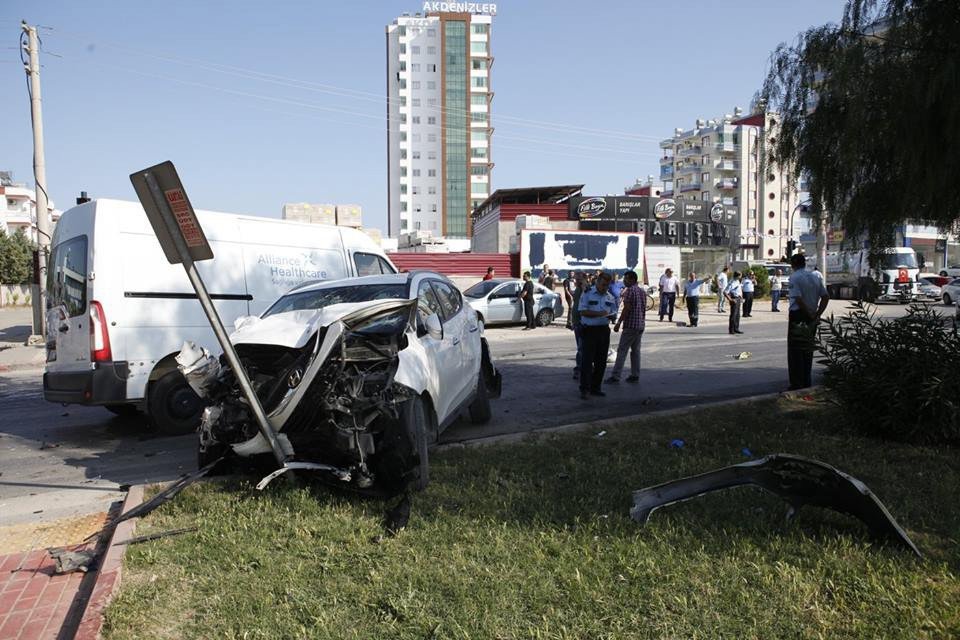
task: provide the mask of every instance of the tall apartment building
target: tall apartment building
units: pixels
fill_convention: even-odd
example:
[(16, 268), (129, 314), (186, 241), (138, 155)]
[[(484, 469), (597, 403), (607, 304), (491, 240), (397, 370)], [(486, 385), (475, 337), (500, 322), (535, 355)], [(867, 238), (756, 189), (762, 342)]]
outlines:
[(677, 129), (672, 137), (661, 141), (660, 177), (664, 184), (663, 196), (678, 199), (695, 199), (738, 207), (740, 217), (740, 242), (736, 258), (746, 260), (777, 259), (786, 253), (786, 243), (790, 238), (794, 212), (798, 204), (797, 178), (770, 165), (766, 161), (767, 145), (775, 140), (777, 129), (777, 113), (759, 113), (744, 117), (738, 107), (734, 113), (715, 120), (697, 120), (694, 128), (689, 130)]
[[(475, 3), (428, 3), (424, 6), (437, 5), (442, 11), (402, 16), (386, 27), (387, 55), (388, 189), (388, 232), (393, 238), (406, 231), (421, 230), (449, 238), (468, 238), (471, 234), (471, 212), (490, 195), (490, 176), (492, 168), (490, 106), (493, 94), (490, 88), (490, 32), (495, 5)], [(487, 14), (455, 13), (444, 10), (474, 8)]]
[[(23, 183), (17, 183), (13, 181), (11, 172), (6, 171), (0, 171), (0, 226), (0, 233), (6, 233), (11, 235), (21, 230), (34, 242), (38, 242), (37, 219), (37, 203), (34, 189), (28, 187)], [(51, 230), (60, 218), (62, 211), (55, 209), (53, 201), (48, 201), (48, 218)]]

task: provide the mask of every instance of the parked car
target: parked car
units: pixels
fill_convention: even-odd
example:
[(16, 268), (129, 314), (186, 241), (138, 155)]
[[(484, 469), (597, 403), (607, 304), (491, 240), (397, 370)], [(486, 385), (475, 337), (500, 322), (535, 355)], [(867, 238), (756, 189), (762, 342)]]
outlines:
[(960, 277), (954, 279), (949, 283), (941, 287), (942, 291), (942, 299), (944, 304), (949, 305), (960, 302)]
[(921, 297), (930, 300), (940, 300), (942, 296), (942, 290), (940, 286), (934, 283), (934, 282), (931, 278), (923, 277), (918, 277), (918, 289)]
[[(477, 282), (465, 291), (464, 295), (471, 307), (475, 310), (485, 325), (517, 323), (524, 321), (523, 303), (518, 297), (523, 281), (518, 279), (495, 279)], [(534, 312), (538, 326), (547, 326), (565, 313), (560, 293), (552, 292), (540, 284), (534, 283)]]
[(946, 276), (954, 278), (960, 277), (960, 264), (955, 264), (947, 267), (943, 269), (939, 272), (941, 276)]
[(932, 273), (920, 273), (918, 276), (918, 280), (926, 280), (930, 283), (938, 287), (941, 287), (950, 282), (953, 278), (947, 276), (943, 276)]
[[(499, 396), (501, 379), (493, 364), (480, 320), (449, 279), (434, 272), (418, 272), (362, 277), (304, 285), (282, 296), (260, 316), (240, 318), (230, 338), (290, 461), (311, 465), (327, 478), (365, 492), (394, 495), (411, 485), (422, 489), (428, 480), (427, 446), (465, 410), (476, 424), (491, 420), (490, 398)], [(254, 419), (229, 367), (189, 342), (178, 356), (179, 370), (206, 406), (199, 431), (198, 462), (202, 467), (223, 457), (250, 457), (271, 452)]]

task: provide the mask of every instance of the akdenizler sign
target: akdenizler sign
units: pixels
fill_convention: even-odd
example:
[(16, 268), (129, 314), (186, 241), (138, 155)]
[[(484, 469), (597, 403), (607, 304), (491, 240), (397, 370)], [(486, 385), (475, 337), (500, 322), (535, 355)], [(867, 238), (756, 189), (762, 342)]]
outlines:
[(496, 16), (497, 10), (497, 5), (493, 3), (463, 2), (425, 1), (422, 8), (422, 12), (442, 12), (465, 13)]

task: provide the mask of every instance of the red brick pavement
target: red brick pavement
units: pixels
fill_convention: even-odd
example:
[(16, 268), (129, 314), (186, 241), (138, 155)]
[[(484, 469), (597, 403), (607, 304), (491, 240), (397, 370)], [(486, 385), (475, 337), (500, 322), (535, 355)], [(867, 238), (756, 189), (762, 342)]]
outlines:
[(21, 640), (56, 639), (73, 605), (85, 574), (79, 572), (65, 575), (55, 575), (54, 570), (55, 562), (45, 550), (0, 556), (0, 640)]

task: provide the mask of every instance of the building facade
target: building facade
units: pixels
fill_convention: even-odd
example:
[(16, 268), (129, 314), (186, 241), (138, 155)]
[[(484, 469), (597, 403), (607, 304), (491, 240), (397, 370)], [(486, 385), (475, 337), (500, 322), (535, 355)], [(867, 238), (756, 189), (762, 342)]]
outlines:
[(715, 120), (697, 120), (695, 127), (689, 130), (677, 129), (672, 137), (661, 141), (660, 175), (664, 188), (661, 195), (683, 201), (696, 200), (738, 208), (740, 224), (738, 243), (734, 248), (735, 258), (745, 260), (775, 260), (786, 254), (786, 242), (790, 239), (792, 219), (800, 199), (796, 177), (766, 163), (767, 146), (774, 141), (777, 131), (777, 113), (759, 113), (744, 117), (738, 107), (734, 113)]
[[(14, 183), (10, 172), (0, 172), (0, 220), (0, 231), (12, 235), (21, 229), (34, 243), (38, 242), (37, 219), (37, 207), (35, 191), (22, 183)], [(61, 212), (55, 208), (52, 200), (48, 205), (48, 212), (51, 234), (55, 224), (59, 220)]]
[[(430, 231), (436, 236), (467, 239), (471, 234), (471, 211), (489, 196), (492, 166), (490, 109), (493, 93), (490, 88), (490, 70), (493, 60), (490, 47), (491, 14), (440, 12), (400, 16), (386, 28), (387, 76), (388, 234), (394, 238), (407, 231)], [(431, 3), (443, 7), (469, 7), (488, 12), (493, 5), (474, 3)]]

